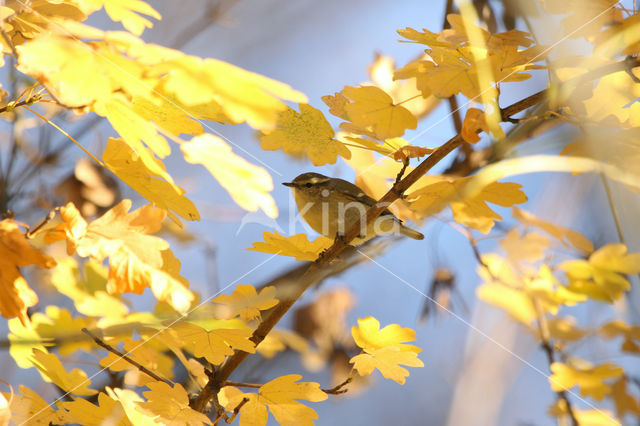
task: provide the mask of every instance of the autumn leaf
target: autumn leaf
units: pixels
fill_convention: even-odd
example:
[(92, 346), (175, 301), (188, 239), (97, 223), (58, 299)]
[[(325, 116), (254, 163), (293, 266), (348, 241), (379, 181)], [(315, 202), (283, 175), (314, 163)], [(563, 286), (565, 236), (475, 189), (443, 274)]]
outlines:
[[(174, 360), (165, 353), (166, 347), (163, 342), (156, 339), (146, 339), (144, 340), (125, 340), (123, 346), (123, 353), (127, 354), (127, 357), (137, 362), (161, 377), (169, 378), (173, 378)], [(100, 366), (108, 369), (114, 372), (127, 371), (124, 377), (125, 383), (129, 385), (143, 386), (150, 382), (156, 381), (156, 379), (139, 370), (136, 366), (115, 353), (109, 352), (105, 357), (100, 360)]]
[(11, 420), (19, 424), (42, 425), (44, 426), (52, 424), (66, 424), (75, 420), (63, 409), (57, 410), (42, 398), (39, 394), (20, 384), (19, 389), (21, 395), (6, 393), (1, 393), (9, 402), (9, 406), (11, 414)]
[(533, 226), (541, 229), (554, 237), (564, 244), (565, 246), (569, 244), (574, 247), (590, 254), (593, 250), (593, 246), (591, 242), (579, 232), (563, 227), (551, 223), (543, 220), (526, 211), (514, 206), (512, 209), (512, 216), (526, 226)]
[(175, 334), (179, 340), (181, 340), (188, 350), (193, 353), (196, 357), (203, 357), (213, 364), (218, 365), (222, 363), (228, 355), (232, 355), (235, 350), (240, 350), (250, 353), (255, 353), (255, 344), (248, 339), (252, 336), (248, 330), (234, 329), (214, 329), (209, 331), (197, 325), (188, 322), (182, 321), (170, 327), (170, 332)]
[(141, 35), (145, 28), (151, 28), (154, 24), (140, 15), (145, 15), (159, 20), (161, 17), (159, 13), (146, 3), (140, 0), (83, 0), (79, 2), (79, 6), (88, 14), (100, 9), (104, 6), (105, 11), (113, 21), (121, 22), (126, 29), (137, 36)]
[(463, 197), (464, 186), (471, 181), (474, 177), (464, 177), (453, 181), (443, 180), (416, 190), (409, 194), (407, 199), (411, 200), (411, 209), (423, 217), (429, 217), (443, 210), (447, 205), (451, 206), (454, 220), (486, 234), (491, 230), (497, 220), (502, 220), (502, 218), (486, 204), (491, 203), (506, 207), (528, 201), (526, 195), (520, 190), (521, 185), (513, 183), (494, 182), (486, 186), (476, 195), (472, 197)]
[(39, 301), (36, 293), (31, 289), (19, 270), (20, 267), (34, 265), (43, 268), (53, 268), (56, 264), (55, 260), (30, 245), (26, 237), (20, 230), (17, 223), (10, 219), (0, 220), (0, 314), (6, 318), (18, 317), (24, 326), (28, 323), (27, 308), (35, 305)]
[(35, 348), (32, 353), (32, 362), (37, 367), (45, 381), (52, 382), (66, 392), (76, 395), (85, 396), (95, 395), (99, 392), (88, 387), (91, 383), (86, 373), (79, 369), (74, 369), (67, 373), (65, 368), (55, 354), (43, 352)]
[(630, 289), (629, 280), (622, 274), (635, 274), (640, 273), (640, 253), (627, 254), (627, 247), (623, 244), (607, 244), (591, 254), (588, 260), (575, 260), (563, 262), (559, 268), (564, 270), (569, 280), (569, 289), (574, 292), (584, 294), (595, 300), (611, 303), (619, 298), (623, 292)]
[(109, 258), (109, 273), (106, 291), (111, 294), (130, 292), (141, 294), (148, 285), (159, 300), (166, 301), (175, 309), (182, 312), (188, 309), (195, 296), (188, 289), (188, 281), (179, 275), (179, 262), (170, 251), (168, 243), (160, 238), (148, 234), (159, 231), (166, 212), (148, 205), (132, 212), (128, 212), (131, 206), (131, 200), (124, 200), (102, 216), (89, 224), (84, 232), (71, 232), (78, 228), (77, 222), (85, 221), (71, 203), (66, 206), (66, 214), (63, 218), (63, 222), (45, 236), (49, 242), (54, 241), (65, 235), (69, 245), (76, 247), (79, 256), (88, 257), (97, 262), (102, 262), (105, 258)]
[(628, 413), (636, 416), (640, 415), (640, 403), (637, 398), (632, 395), (627, 389), (627, 382), (628, 380), (624, 375), (617, 380), (612, 386), (611, 398), (613, 399), (618, 417), (623, 418)]
[(341, 142), (335, 139), (335, 132), (320, 110), (318, 110), (307, 104), (299, 104), (300, 114), (291, 108), (288, 108), (279, 114), (275, 130), (264, 132), (260, 135), (262, 149), (275, 150), (282, 148), (285, 153), (295, 155), (306, 154), (315, 166), (327, 164), (333, 164), (337, 161), (337, 157), (341, 156), (348, 159), (351, 154), (348, 148)]
[(600, 79), (596, 87), (594, 88), (592, 97), (584, 101), (587, 117), (592, 120), (597, 121), (604, 121), (608, 119), (615, 118), (618, 124), (634, 127), (640, 126), (640, 102), (636, 101), (640, 94), (640, 84), (638, 84), (624, 71), (619, 72), (606, 75)]
[(34, 313), (31, 319), (33, 328), (42, 341), (46, 341), (57, 342), (56, 346), (60, 355), (67, 356), (79, 350), (91, 351), (95, 346), (90, 340), (80, 338), (83, 334), (81, 329), (93, 326), (93, 322), (90, 318), (82, 317), (72, 317), (71, 313), (66, 309), (53, 305), (45, 307), (44, 313), (40, 312)]
[(615, 320), (604, 325), (600, 328), (599, 333), (602, 336), (608, 339), (612, 339), (618, 337), (623, 337), (624, 339), (621, 348), (624, 351), (638, 354), (640, 351), (640, 327), (629, 325), (620, 320)]
[(264, 357), (269, 359), (274, 357), (278, 353), (288, 348), (289, 348), (303, 354), (309, 353), (309, 343), (305, 338), (291, 331), (280, 329), (273, 329), (256, 348), (256, 351)]
[(142, 393), (148, 400), (145, 402), (136, 402), (146, 411), (158, 416), (153, 421), (165, 425), (182, 425), (187, 424), (191, 425), (212, 424), (207, 416), (190, 408), (189, 403), (189, 396), (181, 384), (177, 383), (172, 386), (164, 382), (157, 381), (145, 384), (150, 390)]
[(320, 253), (331, 246), (332, 240), (322, 236), (318, 237), (312, 242), (308, 241), (306, 234), (298, 234), (288, 237), (281, 235), (276, 232), (271, 233), (266, 230), (263, 234), (264, 242), (254, 242), (252, 247), (246, 250), (263, 252), (295, 257), (299, 261), (312, 261), (316, 260)]
[(590, 396), (599, 401), (612, 391), (611, 387), (603, 381), (622, 376), (623, 372), (622, 368), (612, 363), (607, 363), (594, 367), (589, 366), (579, 367), (557, 362), (554, 362), (550, 368), (553, 373), (549, 378), (552, 390), (557, 392), (560, 391), (568, 390), (575, 386), (579, 386), (580, 394), (584, 397)]
[(534, 262), (543, 258), (550, 245), (550, 240), (540, 234), (534, 232), (530, 232), (524, 235), (520, 233), (515, 229), (511, 229), (504, 238), (498, 242), (506, 254), (512, 261), (516, 262), (523, 261)]
[(422, 350), (416, 346), (402, 343), (415, 340), (415, 331), (408, 328), (403, 328), (396, 324), (392, 324), (380, 329), (380, 324), (373, 316), (358, 320), (358, 327), (352, 327), (352, 335), (357, 345), (363, 350), (362, 354), (353, 357), (350, 361), (361, 376), (369, 375), (377, 368), (385, 378), (389, 378), (402, 385), (409, 374), (408, 370), (399, 366), (404, 365), (415, 367), (424, 367), (423, 363), (416, 355)]
[(212, 175), (229, 193), (236, 203), (246, 210), (254, 212), (260, 208), (271, 218), (277, 217), (278, 211), (274, 201), (269, 191), (273, 190), (273, 183), (270, 175), (264, 168), (254, 165), (233, 153), (230, 146), (220, 138), (209, 134), (194, 137), (190, 142), (182, 143), (181, 148), (186, 161), (193, 164), (203, 164)]
[(106, 394), (102, 392), (98, 394), (98, 405), (95, 405), (83, 398), (77, 398), (72, 401), (63, 401), (59, 403), (61, 407), (69, 411), (67, 415), (73, 423), (85, 425), (98, 425), (103, 423), (105, 419), (109, 419), (110, 424), (120, 426), (125, 426), (129, 424), (123, 408), (120, 402), (115, 400)]
[(276, 292), (276, 288), (272, 286), (268, 286), (261, 289), (259, 295), (254, 286), (239, 284), (233, 291), (232, 295), (219, 295), (210, 302), (220, 304), (226, 315), (222, 315), (226, 319), (237, 315), (244, 320), (248, 322), (261, 317), (260, 310), (266, 310), (276, 305), (279, 301), (275, 298)]
[[(185, 219), (190, 220), (200, 220), (200, 216), (194, 204), (183, 195), (185, 191), (166, 181), (149, 169), (136, 153), (122, 139), (109, 138), (102, 157), (105, 164), (116, 176), (149, 201), (158, 207), (163, 209), (178, 222), (174, 215), (174, 212)], [(158, 161), (158, 167), (165, 167)]]
[(250, 400), (244, 404), (240, 410), (241, 419), (239, 425), (265, 425), (268, 421), (267, 407), (280, 425), (303, 425), (312, 426), (314, 420), (318, 418), (317, 413), (312, 409), (295, 400), (301, 399), (313, 402), (319, 402), (327, 399), (327, 394), (320, 389), (318, 383), (308, 382), (295, 383), (303, 377), (293, 374), (279, 377), (261, 386), (258, 393), (243, 393), (236, 388), (223, 387), (221, 402), (228, 411), (233, 411), (245, 397)]
[(390, 138), (402, 136), (406, 129), (415, 129), (417, 125), (417, 121), (414, 115), (404, 107), (400, 105), (395, 105), (392, 98), (385, 92), (379, 88), (372, 86), (365, 86), (355, 87), (347, 86), (341, 91), (344, 96), (352, 101), (344, 106), (350, 122), (359, 127), (372, 129), (377, 139), (384, 140)]
[(482, 110), (475, 108), (469, 108), (466, 112), (462, 127), (461, 134), (462, 138), (467, 142), (475, 144), (482, 138), (477, 134), (483, 131), (489, 133), (489, 128), (486, 122), (485, 116)]

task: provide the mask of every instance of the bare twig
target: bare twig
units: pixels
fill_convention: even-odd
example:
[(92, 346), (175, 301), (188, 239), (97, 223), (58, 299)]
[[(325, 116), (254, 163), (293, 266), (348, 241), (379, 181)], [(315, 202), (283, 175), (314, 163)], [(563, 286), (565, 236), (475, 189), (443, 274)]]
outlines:
[(350, 376), (341, 383), (329, 389), (321, 389), (324, 393), (336, 395), (345, 393), (349, 390), (347, 389), (341, 389), (345, 387), (345, 386), (353, 381), (353, 378), (354, 377)]
[(146, 374), (156, 380), (161, 381), (173, 387), (174, 384), (170, 380), (164, 379), (129, 357), (105, 342), (97, 336), (92, 333), (86, 328), (82, 328), (83, 332), (91, 337), (95, 342), (95, 343), (124, 360), (128, 362), (137, 368), (142, 372)]

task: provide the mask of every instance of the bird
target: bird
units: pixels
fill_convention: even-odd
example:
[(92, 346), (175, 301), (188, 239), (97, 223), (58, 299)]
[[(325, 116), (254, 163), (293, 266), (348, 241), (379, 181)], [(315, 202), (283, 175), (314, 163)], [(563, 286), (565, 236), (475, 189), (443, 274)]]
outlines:
[(378, 202), (369, 196), (360, 188), (356, 185), (343, 179), (328, 177), (312, 171), (298, 175), (292, 182), (284, 182), (283, 185), (291, 188), (301, 217), (318, 233), (329, 238), (341, 238), (361, 216), (361, 226), (360, 233), (349, 244), (357, 246), (378, 235), (389, 234), (401, 234), (416, 240), (425, 239), (423, 234), (406, 226), (392, 213), (386, 208), (376, 220), (364, 227), (366, 211)]

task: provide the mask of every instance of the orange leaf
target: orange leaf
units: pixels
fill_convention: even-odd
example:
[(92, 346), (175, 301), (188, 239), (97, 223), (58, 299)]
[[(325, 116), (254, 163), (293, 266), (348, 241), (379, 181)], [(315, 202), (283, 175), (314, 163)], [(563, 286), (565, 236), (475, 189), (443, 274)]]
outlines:
[(486, 122), (484, 113), (482, 110), (475, 108), (469, 108), (465, 116), (461, 132), (461, 135), (466, 142), (473, 143), (477, 143), (481, 139), (478, 134), (480, 131), (489, 132), (489, 128)]

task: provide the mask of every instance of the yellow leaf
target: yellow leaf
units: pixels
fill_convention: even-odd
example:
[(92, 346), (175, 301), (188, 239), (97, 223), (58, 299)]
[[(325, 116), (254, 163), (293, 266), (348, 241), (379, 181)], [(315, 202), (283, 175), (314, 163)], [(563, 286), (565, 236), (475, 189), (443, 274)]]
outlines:
[(556, 362), (551, 365), (552, 376), (549, 379), (553, 391), (561, 391), (568, 390), (577, 385), (583, 397), (590, 396), (599, 401), (603, 399), (605, 395), (609, 394), (612, 390), (610, 386), (603, 382), (605, 380), (622, 376), (623, 372), (622, 368), (612, 363), (608, 363), (602, 364), (596, 367), (575, 367), (562, 363)]
[(221, 107), (224, 113), (232, 122), (239, 123), (245, 121), (254, 128), (260, 130), (273, 128), (279, 116), (287, 107), (280, 99), (296, 102), (306, 102), (308, 97), (285, 84), (234, 66), (220, 60), (199, 58), (185, 55), (176, 51), (170, 51), (175, 52), (174, 57), (167, 60), (156, 60), (150, 77), (163, 77), (163, 88), (166, 93), (177, 98), (180, 103), (189, 106), (199, 105), (214, 101)]
[(624, 351), (638, 354), (640, 351), (640, 326), (631, 326), (619, 320), (615, 320), (602, 326), (599, 332), (605, 338), (610, 339), (622, 336), (624, 339), (621, 349)]
[(484, 284), (476, 289), (476, 293), (477, 297), (485, 302), (503, 309), (515, 319), (525, 324), (531, 324), (537, 317), (537, 312), (530, 296), (525, 292), (520, 289), (497, 284)]
[[(108, 169), (133, 189), (149, 201), (158, 207), (166, 210), (172, 217), (174, 212), (185, 219), (190, 220), (199, 220), (200, 216), (194, 204), (184, 196), (184, 190), (162, 179), (146, 166), (138, 154), (131, 149), (122, 139), (109, 138), (102, 158)], [(163, 167), (158, 161), (158, 166)]]
[(183, 133), (194, 135), (198, 135), (204, 132), (202, 125), (197, 121), (191, 118), (187, 111), (175, 104), (172, 100), (162, 96), (149, 98), (141, 97), (134, 97), (131, 103), (134, 111), (147, 120), (153, 121), (163, 129), (174, 136), (178, 136)]
[(39, 394), (20, 384), (19, 388), (21, 396), (14, 394), (6, 393), (2, 393), (6, 399), (10, 401), (9, 405), (11, 413), (11, 420), (18, 424), (40, 425), (45, 426), (52, 424), (66, 424), (74, 421), (65, 410), (56, 410), (47, 402), (41, 398)]
[[(156, 339), (132, 340), (126, 339), (124, 343), (122, 352), (127, 354), (127, 356), (160, 376), (166, 378), (173, 378), (173, 373), (174, 363), (173, 358), (164, 353), (167, 346)], [(150, 382), (157, 380), (141, 371), (135, 366), (121, 357), (111, 352), (109, 352), (105, 357), (100, 360), (100, 366), (107, 368), (113, 372), (128, 371), (125, 377), (126, 385), (143, 386)]]
[(535, 232), (530, 232), (525, 235), (520, 234), (516, 229), (511, 229), (499, 243), (503, 250), (512, 261), (517, 262), (524, 260), (530, 262), (534, 262), (543, 258), (546, 249), (549, 248), (550, 242), (547, 238)]
[(55, 260), (30, 245), (25, 235), (21, 232), (16, 222), (10, 219), (0, 220), (0, 272), (0, 314), (6, 318), (18, 317), (24, 326), (28, 323), (27, 309), (37, 303), (38, 299), (37, 295), (30, 287), (20, 272), (19, 268), (31, 265), (35, 265), (44, 268), (53, 268), (56, 264)]
[(571, 317), (560, 318), (560, 317), (547, 318), (547, 325), (549, 333), (549, 338), (554, 339), (568, 341), (574, 341), (583, 338), (588, 332), (577, 327), (575, 323), (575, 319)]
[(514, 183), (492, 182), (481, 189), (475, 196), (469, 197), (464, 196), (464, 187), (473, 180), (472, 176), (449, 181), (441, 181), (418, 189), (408, 195), (411, 200), (411, 209), (418, 213), (423, 217), (428, 217), (439, 212), (450, 204), (454, 220), (486, 234), (491, 230), (497, 220), (503, 220), (500, 216), (488, 206), (487, 202), (507, 207), (528, 201), (526, 195), (520, 190), (521, 185)]
[(110, 425), (125, 426), (130, 424), (126, 416), (123, 408), (120, 402), (115, 400), (106, 394), (101, 392), (98, 396), (98, 407), (85, 399), (77, 398), (72, 401), (66, 401), (60, 402), (60, 406), (68, 411), (68, 415), (73, 423), (85, 425), (99, 425), (104, 424), (106, 418)]
[(7, 335), (10, 342), (10, 354), (16, 363), (21, 368), (26, 369), (34, 366), (31, 359), (32, 351), (36, 349), (43, 352), (47, 352), (43, 340), (38, 334), (31, 323), (25, 324), (21, 323), (18, 318), (13, 318), (8, 321), (8, 326), (11, 333)]
[(365, 352), (350, 359), (350, 361), (361, 376), (371, 374), (373, 370), (377, 368), (385, 378), (389, 378), (400, 384), (405, 384), (405, 377), (410, 374), (407, 370), (399, 366), (399, 364), (416, 367), (421, 367), (425, 366), (416, 356), (422, 350), (416, 346), (402, 343), (415, 340), (415, 331), (408, 328), (403, 328), (396, 324), (392, 324), (380, 329), (380, 324), (373, 316), (358, 320), (358, 327), (352, 327), (352, 335), (357, 345)]
[(140, 0), (80, 0), (79, 4), (87, 13), (91, 13), (103, 7), (111, 19), (117, 22), (121, 22), (127, 30), (136, 35), (141, 35), (145, 28), (150, 28), (154, 25), (149, 20), (139, 15), (143, 14), (159, 20), (161, 19), (161, 15), (145, 2)]
[(212, 424), (207, 416), (190, 408), (189, 403), (189, 396), (184, 388), (178, 382), (172, 386), (164, 382), (157, 381), (145, 384), (151, 390), (142, 393), (147, 398), (147, 402), (137, 402), (136, 404), (142, 407), (147, 412), (157, 415), (154, 422), (166, 425), (191, 425)]
[(623, 71), (615, 73), (609, 74), (601, 78), (594, 90), (591, 98), (583, 102), (586, 109), (587, 117), (596, 121), (604, 121), (608, 118), (615, 117), (619, 123), (632, 126), (636, 126), (640, 125), (640, 103), (636, 101), (640, 94), (640, 84), (634, 82), (626, 72)]
[(128, 424), (141, 425), (153, 424), (156, 416), (141, 407), (139, 403), (144, 401), (137, 393), (131, 390), (117, 388), (113, 389), (107, 386), (106, 391), (107, 395), (121, 404), (129, 421)]
[(170, 327), (171, 332), (177, 334), (178, 337), (196, 357), (204, 357), (210, 362), (215, 365), (219, 365), (225, 360), (226, 356), (234, 354), (234, 350), (241, 350), (250, 353), (255, 353), (255, 346), (253, 342), (248, 339), (252, 335), (248, 330), (232, 329), (215, 329), (208, 331), (201, 327), (194, 324), (182, 321)]
[(595, 34), (599, 33), (602, 27), (617, 23), (622, 20), (622, 10), (616, 6), (620, 3), (615, 0), (594, 0), (587, 2), (579, 0), (572, 0), (561, 2), (550, 0), (544, 0), (542, 3), (547, 11), (554, 14), (569, 14), (562, 19), (563, 33), (570, 37), (591, 37)]
[(266, 170), (250, 163), (233, 153), (231, 149), (221, 138), (209, 134), (205, 134), (194, 138), (180, 146), (186, 161), (191, 163), (204, 165), (207, 169), (229, 193), (236, 203), (246, 210), (254, 212), (260, 208), (271, 218), (277, 217), (278, 211), (275, 202), (269, 193), (273, 188), (273, 183), (270, 175)]
[(240, 408), (240, 426), (259, 425), (265, 425), (268, 419), (266, 406), (278, 423), (284, 426), (313, 426), (313, 420), (318, 419), (317, 412), (295, 400), (300, 399), (315, 402), (326, 400), (328, 396), (319, 387), (318, 383), (308, 382), (295, 383), (303, 377), (295, 374), (279, 377), (261, 386), (258, 393), (243, 393), (237, 389), (228, 387), (223, 388), (221, 402), (227, 411), (233, 411), (242, 401), (244, 397), (250, 400)]
[(564, 270), (569, 280), (568, 288), (572, 291), (584, 294), (595, 300), (611, 303), (619, 298), (623, 292), (630, 289), (630, 285), (627, 279), (623, 274), (636, 274), (640, 272), (640, 253), (627, 254), (627, 247), (622, 244), (607, 244), (591, 254), (588, 261), (584, 260), (578, 260), (566, 261), (560, 265), (560, 269)]
[(335, 139), (335, 132), (320, 110), (318, 110), (307, 104), (299, 104), (300, 114), (290, 107), (279, 114), (275, 130), (264, 132), (260, 136), (262, 148), (266, 150), (276, 150), (282, 148), (286, 154), (297, 155), (306, 153), (314, 165), (334, 164), (339, 156), (349, 159), (351, 154), (343, 143)]
[(404, 107), (400, 105), (395, 105), (392, 98), (385, 91), (373, 86), (352, 87), (348, 86), (342, 90), (342, 94), (353, 102), (344, 106), (350, 120), (354, 125), (365, 128), (371, 128), (375, 134), (377, 139), (383, 140), (404, 135), (406, 129), (415, 129), (417, 126), (417, 121), (414, 115)]
[(303, 354), (309, 352), (309, 343), (301, 336), (291, 331), (279, 329), (273, 329), (257, 347), (256, 351), (266, 358), (271, 359), (279, 352), (283, 351), (288, 347)]
[(298, 261), (315, 261), (321, 252), (331, 246), (333, 241), (325, 237), (321, 236), (316, 239), (312, 242), (308, 241), (306, 234), (298, 234), (288, 237), (281, 235), (276, 232), (271, 233), (266, 230), (263, 234), (264, 242), (254, 242), (253, 247), (246, 249), (249, 250), (295, 257)]
[(524, 225), (529, 226), (534, 226), (539, 228), (556, 238), (565, 245), (569, 244), (574, 247), (590, 254), (593, 250), (593, 246), (589, 240), (580, 233), (545, 221), (522, 209), (513, 206), (512, 211), (513, 217), (519, 221)]
[(258, 295), (254, 286), (241, 284), (236, 287), (231, 295), (219, 295), (210, 302), (222, 305), (224, 318), (229, 318), (238, 315), (244, 320), (248, 322), (261, 317), (260, 310), (266, 310), (274, 306), (278, 303), (278, 299), (274, 297), (276, 293), (276, 288), (272, 286), (264, 287)]
[(33, 364), (37, 367), (45, 381), (52, 382), (65, 391), (75, 395), (86, 396), (94, 395), (99, 392), (88, 387), (91, 383), (85, 372), (79, 369), (73, 369), (68, 373), (55, 354), (43, 352), (35, 348), (31, 356)]
[(475, 144), (482, 138), (477, 134), (483, 131), (489, 134), (489, 128), (486, 122), (485, 116), (482, 110), (475, 108), (469, 108), (465, 115), (461, 132), (462, 138), (467, 142)]
[(385, 378), (391, 379), (402, 385), (404, 384), (407, 376), (409, 376), (409, 371), (399, 365), (404, 365), (414, 367), (423, 367), (424, 365), (415, 352), (403, 350), (397, 347), (386, 347), (369, 351), (351, 358), (349, 362), (354, 364), (354, 367), (362, 377), (372, 373), (374, 369), (378, 369)]
[(34, 314), (31, 319), (33, 328), (41, 339), (58, 342), (57, 346), (58, 350), (61, 355), (69, 355), (80, 349), (90, 352), (95, 347), (92, 341), (82, 338), (83, 335), (82, 328), (93, 326), (93, 321), (84, 317), (80, 317), (72, 318), (71, 313), (67, 310), (54, 305), (46, 306), (44, 314), (39, 312)]
[[(188, 282), (178, 274), (180, 264), (170, 251), (168, 243), (160, 238), (148, 234), (159, 231), (165, 212), (148, 205), (130, 213), (131, 200), (124, 200), (87, 226), (86, 235), (77, 236), (67, 232), (67, 238), (71, 239), (81, 257), (89, 257), (97, 262), (102, 262), (105, 258), (109, 258), (109, 274), (106, 290), (111, 294), (130, 292), (141, 294), (148, 285), (159, 300), (165, 301), (179, 312), (185, 312), (190, 306), (195, 297), (188, 289)], [(77, 211), (69, 217), (74, 217), (80, 215)], [(69, 210), (75, 209), (72, 204), (68, 204)], [(59, 227), (53, 231), (58, 233), (62, 232)], [(66, 221), (62, 227), (71, 225)]]
[(636, 416), (640, 415), (640, 403), (636, 397), (635, 397), (627, 391), (627, 378), (623, 376), (613, 383), (612, 388), (611, 397), (615, 404), (617, 414), (619, 418), (623, 418), (628, 413)]

